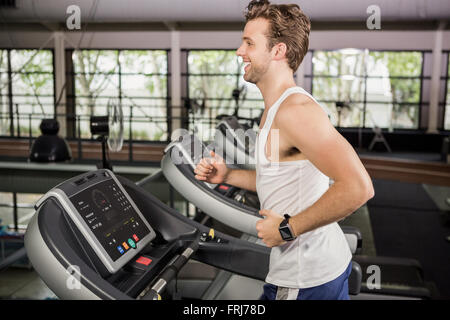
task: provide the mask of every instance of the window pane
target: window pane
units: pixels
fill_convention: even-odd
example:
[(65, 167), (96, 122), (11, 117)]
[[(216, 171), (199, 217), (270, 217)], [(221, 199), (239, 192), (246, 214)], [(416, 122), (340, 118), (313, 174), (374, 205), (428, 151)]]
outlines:
[(255, 118), (259, 118), (262, 114), (264, 107), (263, 101), (246, 100), (240, 105), (239, 112), (239, 116), (253, 119)]
[(313, 95), (316, 99), (324, 101), (353, 101), (360, 102), (364, 100), (364, 78), (354, 77), (352, 76), (339, 78), (323, 77), (316, 77), (316, 75), (313, 79)]
[(393, 128), (398, 128), (413, 129), (418, 128), (419, 124), (419, 105), (404, 105), (394, 104), (393, 117)]
[(9, 135), (10, 133), (10, 125), (9, 106), (9, 98), (6, 96), (0, 96), (0, 135)]
[[(8, 87), (7, 83), (8, 81), (8, 77), (7, 73), (0, 73), (0, 135), (9, 135), (10, 125), (9, 106)], [(5, 49), (0, 57), (6, 58), (6, 51)]]
[(132, 98), (133, 97), (166, 97), (167, 93), (167, 76), (149, 76), (137, 74), (135, 75), (121, 75), (121, 85), (123, 96)]
[(367, 61), (367, 72), (368, 76), (395, 77), (395, 76), (406, 77), (418, 77), (421, 75), (422, 65), (422, 53), (418, 52), (405, 52), (373, 51), (369, 53), (369, 58)]
[[(190, 75), (189, 78), (189, 97), (192, 98), (203, 98), (203, 97), (219, 99), (232, 99), (232, 93), (236, 86), (236, 76), (231, 75), (215, 76), (200, 76)], [(228, 101), (223, 103), (229, 103)]]
[(53, 65), (52, 52), (49, 50), (11, 50), (11, 64), (12, 72), (46, 72), (53, 73)]
[(420, 97), (420, 79), (409, 79), (387, 78), (367, 78), (367, 95), (366, 97), (367, 101), (380, 102), (403, 103), (407, 102), (412, 103), (419, 103)]
[(118, 71), (117, 58), (118, 60), (117, 50), (78, 50), (74, 51), (72, 56), (74, 67), (75, 72), (79, 74), (84, 73), (90, 74), (101, 73), (112, 73)]
[(363, 114), (362, 109), (363, 111), (363, 104), (357, 103), (350, 103), (346, 106), (342, 108), (337, 108), (335, 103), (331, 102), (325, 103), (327, 102), (319, 102), (322, 106), (328, 109), (330, 116), (330, 120), (334, 126), (339, 127), (359, 127), (363, 120), (362, 118)]
[(365, 74), (364, 69), (364, 65), (366, 56), (363, 50), (348, 49), (347, 50), (333, 51), (315, 51), (313, 57), (313, 69), (314, 75), (339, 76), (346, 76), (350, 75), (357, 76), (362, 76)]
[(0, 72), (8, 72), (7, 55), (7, 50), (0, 50)]
[(192, 50), (194, 51), (189, 51), (188, 58), (188, 69), (190, 74), (233, 74), (239, 71), (242, 64), (242, 59), (239, 59), (234, 50), (212, 50), (198, 51)]
[(418, 117), (419, 109), (418, 105), (383, 104), (379, 103), (368, 103), (367, 106), (365, 127), (374, 127), (375, 125), (381, 128), (406, 129), (413, 129), (418, 127)]
[(131, 113), (132, 111), (132, 136), (133, 140), (150, 140), (161, 141), (167, 139), (167, 121), (166, 112), (167, 108), (165, 100), (161, 100), (153, 99), (154, 100), (143, 101), (139, 101), (139, 104), (124, 104), (123, 107), (124, 115), (127, 119), (126, 122), (125, 139), (129, 139), (129, 124)]
[(120, 53), (121, 73), (125, 74), (128, 73), (137, 73), (150, 74), (154, 73), (163, 74), (167, 74), (167, 56), (166, 51), (158, 50), (121, 50)]
[(405, 102), (418, 103), (420, 100), (420, 79), (390, 79), (390, 83), (391, 87), (393, 102), (400, 103)]
[(390, 128), (393, 120), (393, 114), (394, 112), (392, 104), (382, 103), (374, 103), (368, 102), (366, 108), (365, 127), (370, 128), (376, 127), (385, 128)]
[[(145, 117), (139, 116), (135, 117), (133, 116), (131, 121), (132, 137), (133, 140), (139, 140), (164, 141), (168, 139), (167, 130), (167, 122), (166, 117), (157, 116), (153, 117)], [(124, 128), (124, 139), (128, 140), (130, 137), (130, 119), (129, 115), (125, 117)], [(134, 115), (134, 109), (133, 112)]]
[(119, 80), (118, 75), (114, 74), (110, 75), (96, 74), (98, 75), (92, 74), (87, 77), (83, 74), (78, 74), (75, 78), (75, 85), (77, 97), (77, 105), (76, 114), (85, 115), (106, 115), (106, 107), (107, 103), (110, 98), (119, 98), (118, 84)]
[(48, 50), (10, 50), (12, 77), (12, 86), (14, 121), (14, 135), (19, 136), (27, 136), (31, 133), (32, 136), (38, 136), (41, 134), (39, 127), (42, 119), (52, 117), (54, 113), (54, 85), (53, 62), (52, 51)]

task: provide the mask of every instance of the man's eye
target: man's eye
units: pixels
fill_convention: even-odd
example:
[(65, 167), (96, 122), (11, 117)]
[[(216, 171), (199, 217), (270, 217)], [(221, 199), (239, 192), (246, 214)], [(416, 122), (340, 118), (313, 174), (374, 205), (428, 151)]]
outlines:
[(250, 46), (252, 44), (250, 42), (246, 42), (248, 43), (246, 44)]

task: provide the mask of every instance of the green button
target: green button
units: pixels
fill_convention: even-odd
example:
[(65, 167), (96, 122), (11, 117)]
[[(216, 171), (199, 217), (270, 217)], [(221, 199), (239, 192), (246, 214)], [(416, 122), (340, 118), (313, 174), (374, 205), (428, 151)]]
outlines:
[(133, 248), (136, 248), (136, 244), (135, 243), (132, 239), (128, 239), (128, 241), (129, 245)]

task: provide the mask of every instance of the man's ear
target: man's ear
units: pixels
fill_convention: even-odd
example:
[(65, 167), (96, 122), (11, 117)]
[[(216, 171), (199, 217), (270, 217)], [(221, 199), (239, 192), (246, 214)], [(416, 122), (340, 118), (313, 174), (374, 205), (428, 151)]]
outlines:
[(281, 42), (274, 45), (274, 47), (272, 49), (273, 55), (274, 53), (274, 60), (282, 60), (286, 58), (287, 47), (285, 43)]

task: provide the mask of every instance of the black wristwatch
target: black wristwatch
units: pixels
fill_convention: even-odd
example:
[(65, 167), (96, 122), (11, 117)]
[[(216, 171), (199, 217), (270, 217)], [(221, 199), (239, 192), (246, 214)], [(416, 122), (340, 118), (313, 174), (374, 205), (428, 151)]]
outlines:
[(295, 239), (294, 233), (290, 225), (289, 224), (289, 220), (290, 216), (287, 214), (284, 215), (285, 219), (280, 223), (279, 227), (279, 231), (283, 240), (286, 241), (291, 241)]

